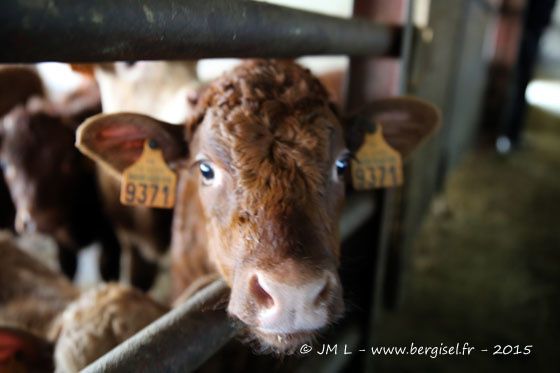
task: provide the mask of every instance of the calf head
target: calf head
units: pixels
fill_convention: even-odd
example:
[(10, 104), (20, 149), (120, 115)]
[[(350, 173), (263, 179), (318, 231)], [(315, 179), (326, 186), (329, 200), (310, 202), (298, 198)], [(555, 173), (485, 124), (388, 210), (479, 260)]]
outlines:
[[(348, 145), (359, 146), (364, 133), (353, 127), (346, 133), (341, 119), (333, 108), (323, 87), (308, 71), (290, 61), (247, 61), (210, 85), (200, 97), (195, 114), (178, 135), (178, 128), (141, 115), (119, 114), (100, 116), (90, 119), (78, 130), (78, 146), (87, 154), (107, 166), (117, 175), (140, 156), (145, 139), (155, 140), (163, 150), (164, 158), (175, 167), (180, 176), (175, 214), (175, 220), (203, 220), (207, 258), (232, 288), (228, 308), (229, 313), (244, 322), (263, 344), (282, 352), (289, 352), (320, 329), (337, 319), (343, 312), (342, 290), (337, 272), (340, 252), (338, 224), (344, 198), (345, 184), (344, 179), (353, 149)], [(416, 102), (425, 111), (430, 111), (432, 123), (426, 124), (429, 130), (413, 131), (414, 145), (434, 127), (437, 115), (431, 106)], [(183, 217), (181, 206), (200, 206), (197, 217)], [(415, 127), (414, 116), (409, 112), (406, 127)], [(183, 234), (184, 225), (173, 232), (174, 238)], [(402, 122), (404, 115), (392, 115)], [(351, 131), (351, 142), (345, 141)]]
[(3, 165), (4, 175), (16, 207), (16, 230), (20, 233), (27, 231), (39, 231), (45, 233), (56, 234), (61, 222), (68, 222), (68, 214), (73, 205), (71, 198), (77, 189), (77, 185), (84, 182), (84, 159), (74, 146), (75, 122), (64, 117), (42, 100), (34, 99), (25, 106), (16, 107), (0, 121), (0, 160)]

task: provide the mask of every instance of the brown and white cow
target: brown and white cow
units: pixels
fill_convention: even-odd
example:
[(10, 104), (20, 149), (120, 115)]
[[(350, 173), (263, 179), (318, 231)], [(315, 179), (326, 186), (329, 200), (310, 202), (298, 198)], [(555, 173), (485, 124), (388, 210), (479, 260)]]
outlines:
[[(165, 160), (179, 175), (173, 226), (172, 249), (172, 272), (176, 295), (204, 276), (219, 273), (232, 288), (228, 309), (231, 315), (243, 321), (262, 344), (278, 352), (288, 352), (340, 317), (344, 309), (340, 282), (337, 272), (340, 253), (338, 224), (345, 193), (345, 176), (351, 156), (362, 145), (364, 131), (358, 128), (362, 122), (344, 123), (333, 107), (323, 86), (309, 71), (290, 61), (255, 60), (245, 62), (212, 83), (199, 98), (195, 115), (185, 124), (183, 135), (178, 135), (174, 126), (143, 115), (127, 113), (97, 116), (87, 121), (79, 128), (77, 143), (81, 150), (111, 170), (114, 175), (119, 175), (140, 156), (145, 140), (153, 140), (161, 147)], [(438, 113), (432, 106), (414, 99), (386, 100), (380, 108), (370, 107), (368, 112), (384, 117), (383, 125), (388, 142), (407, 155), (437, 125)]]

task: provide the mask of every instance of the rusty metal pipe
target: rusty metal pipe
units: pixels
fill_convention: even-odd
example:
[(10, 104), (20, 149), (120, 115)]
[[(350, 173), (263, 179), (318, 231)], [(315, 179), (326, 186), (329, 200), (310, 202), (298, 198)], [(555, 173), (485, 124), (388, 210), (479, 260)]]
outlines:
[(171, 60), (222, 57), (273, 57), (282, 58), (306, 55), (398, 55), (401, 31), (399, 27), (376, 24), (364, 20), (339, 18), (253, 1), (209, 0), (95, 0), (1, 0), (0, 8), (0, 63), (27, 63), (45, 61), (76, 62), (96, 62), (124, 60)]

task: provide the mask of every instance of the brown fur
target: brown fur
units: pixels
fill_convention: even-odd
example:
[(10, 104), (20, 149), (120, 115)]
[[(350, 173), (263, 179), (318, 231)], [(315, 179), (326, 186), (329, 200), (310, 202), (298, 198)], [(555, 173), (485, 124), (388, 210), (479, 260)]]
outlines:
[(56, 372), (77, 372), (106, 353), (167, 312), (167, 308), (153, 301), (145, 295), (138, 291), (122, 285), (112, 284), (105, 284), (83, 293), (78, 300), (69, 305), (62, 314), (59, 320), (60, 332), (55, 349)]
[[(331, 241), (336, 242), (336, 215), (341, 206), (341, 188), (330, 189), (330, 172), (335, 152), (343, 149), (342, 130), (338, 120), (330, 110), (326, 92), (318, 81), (309, 72), (292, 63), (254, 61), (243, 65), (213, 84), (205, 92), (198, 105), (198, 115), (189, 125), (189, 136), (193, 138), (190, 147), (191, 154), (196, 154), (198, 150), (205, 151), (231, 173), (235, 181), (235, 189), (230, 191), (238, 197), (237, 208), (243, 206), (219, 232), (215, 232), (223, 241), (232, 242), (226, 237), (231, 234), (253, 235), (256, 240), (268, 238), (273, 247), (259, 249), (269, 251), (274, 256), (263, 259), (263, 265), (270, 266), (294, 249), (289, 242), (303, 239), (302, 235), (315, 231), (304, 228), (316, 228), (328, 235), (335, 235)], [(335, 203), (315, 219), (322, 225), (330, 221), (326, 227), (304, 227), (311, 220), (304, 212), (307, 206), (317, 206), (334, 199)], [(180, 206), (190, 206), (200, 203), (192, 198), (194, 186), (184, 189), (186, 194)], [(210, 255), (222, 262), (230, 255), (210, 249)], [(231, 282), (231, 269), (226, 263), (219, 267), (225, 278)], [(300, 242), (300, 252), (294, 251), (297, 260), (310, 255)], [(270, 225), (258, 227), (253, 222), (260, 217)], [(196, 214), (176, 214), (179, 219), (193, 219)], [(291, 221), (300, 224), (300, 229), (290, 229), (299, 224), (286, 224)], [(223, 203), (213, 203), (211, 208), (216, 209)], [(213, 210), (213, 215), (224, 216)], [(337, 244), (332, 244), (335, 254)], [(198, 130), (198, 140), (194, 135)]]
[[(192, 157), (201, 152), (226, 172), (225, 185), (219, 194), (205, 191), (196, 168), (190, 166), (193, 160), (187, 161), (187, 169), (180, 171), (181, 184), (178, 189), (180, 194), (176, 208), (172, 249), (174, 283), (178, 292), (183, 289), (204, 270), (210, 270), (205, 255), (233, 288), (232, 298), (237, 295), (236, 288), (245, 288), (248, 280), (239, 274), (251, 268), (265, 270), (284, 283), (297, 285), (317, 276), (325, 269), (336, 271), (339, 256), (338, 223), (344, 192), (344, 184), (332, 180), (334, 160), (344, 151), (342, 126), (333, 112), (325, 89), (308, 71), (290, 62), (251, 61), (242, 65), (209, 86), (199, 100), (197, 114), (188, 125), (189, 150)], [(340, 290), (333, 289), (328, 298), (331, 322), (342, 312)], [(282, 350), (309, 336), (285, 336), (283, 344), (272, 338), (260, 335), (262, 339)], [(256, 310), (248, 301), (244, 313), (244, 322), (254, 320)]]
[(15, 240), (9, 234), (3, 233), (0, 237), (0, 254), (2, 258), (0, 262), (0, 325), (24, 329), (37, 335), (42, 336), (52, 341), (54, 336), (53, 326), (58, 315), (65, 309), (68, 304), (78, 297), (79, 293), (68, 280), (55, 271), (51, 270), (21, 250)]

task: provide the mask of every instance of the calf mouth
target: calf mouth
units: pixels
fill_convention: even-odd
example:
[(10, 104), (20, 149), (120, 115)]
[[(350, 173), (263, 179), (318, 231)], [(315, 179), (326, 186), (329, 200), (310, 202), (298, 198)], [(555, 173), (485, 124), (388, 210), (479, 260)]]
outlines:
[(251, 344), (257, 353), (271, 353), (277, 355), (291, 355), (297, 353), (304, 344), (311, 344), (315, 339), (319, 330), (303, 331), (288, 333), (279, 333), (269, 332), (257, 328), (248, 330), (251, 335)]

